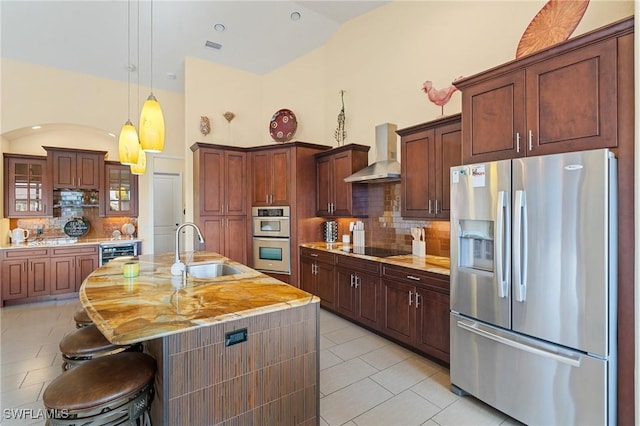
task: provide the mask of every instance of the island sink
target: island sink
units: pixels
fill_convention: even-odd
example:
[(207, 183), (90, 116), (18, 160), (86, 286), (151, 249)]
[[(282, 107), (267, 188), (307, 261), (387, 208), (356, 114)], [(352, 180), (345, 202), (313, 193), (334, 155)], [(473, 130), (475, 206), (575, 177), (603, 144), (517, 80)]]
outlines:
[(194, 263), (185, 265), (188, 276), (201, 279), (208, 278), (214, 278), (223, 276), (234, 275), (243, 273), (244, 272), (240, 269), (225, 263), (217, 262), (205, 262), (201, 263)]

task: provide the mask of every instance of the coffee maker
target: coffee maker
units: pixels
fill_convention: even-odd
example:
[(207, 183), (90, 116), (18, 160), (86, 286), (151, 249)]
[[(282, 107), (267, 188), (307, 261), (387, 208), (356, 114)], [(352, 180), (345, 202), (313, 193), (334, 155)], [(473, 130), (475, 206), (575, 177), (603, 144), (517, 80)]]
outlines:
[(338, 223), (335, 221), (327, 221), (323, 223), (323, 235), (325, 243), (335, 243), (338, 238)]

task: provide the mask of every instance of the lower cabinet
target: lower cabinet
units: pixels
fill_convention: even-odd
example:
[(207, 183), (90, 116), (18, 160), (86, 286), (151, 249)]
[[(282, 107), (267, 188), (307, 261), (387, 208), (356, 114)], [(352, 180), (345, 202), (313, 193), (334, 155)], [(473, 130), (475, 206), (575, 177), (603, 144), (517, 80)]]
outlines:
[[(205, 241), (205, 249), (208, 251), (213, 251), (240, 263), (247, 264), (248, 260), (247, 249), (248, 244), (247, 235), (247, 220), (246, 216), (202, 216), (200, 220), (203, 234)], [(180, 250), (187, 250), (185, 247)]]
[(16, 249), (7, 249), (2, 252), (2, 304), (7, 300), (31, 298), (77, 292), (87, 276), (99, 266), (97, 245), (63, 246), (51, 248)]
[(336, 311), (362, 324), (375, 329), (379, 329), (381, 324), (381, 290), (379, 273), (380, 269), (380, 263), (346, 256), (337, 256), (336, 263), (336, 288), (337, 296)]
[(39, 249), (18, 249), (4, 250), (2, 256), (2, 301), (16, 299), (21, 299), (31, 297), (35, 297), (49, 294), (49, 275), (50, 267), (49, 250), (45, 248)]
[(336, 297), (334, 273), (334, 255), (327, 252), (305, 248), (302, 248), (300, 261), (301, 267), (301, 289), (319, 297), (321, 306), (328, 309), (335, 310), (335, 303)]
[(382, 265), (382, 272), (383, 312), (384, 322), (381, 331), (388, 336), (412, 346), (449, 364), (449, 281), (435, 277), (431, 274), (413, 269), (387, 265)]
[(51, 281), (50, 290), (51, 294), (59, 294), (79, 291), (81, 285), (88, 275), (96, 269), (99, 265), (98, 247), (94, 245), (93, 246), (73, 247), (57, 247), (51, 249)]
[(445, 276), (415, 269), (338, 254), (302, 247), (300, 260), (301, 270), (301, 289), (320, 297), (322, 307), (333, 311), (396, 341), (403, 343), (444, 362), (449, 364), (449, 279)]

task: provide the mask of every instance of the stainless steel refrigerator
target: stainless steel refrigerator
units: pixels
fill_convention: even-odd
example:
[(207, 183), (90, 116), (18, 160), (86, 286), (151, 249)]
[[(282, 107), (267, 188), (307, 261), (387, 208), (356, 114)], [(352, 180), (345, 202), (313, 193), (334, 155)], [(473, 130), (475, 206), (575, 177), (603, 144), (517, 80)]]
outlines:
[(616, 424), (616, 384), (617, 194), (616, 161), (611, 152), (604, 149), (451, 167), (451, 263), (450, 368), (452, 391), (470, 394), (524, 423), (552, 425)]

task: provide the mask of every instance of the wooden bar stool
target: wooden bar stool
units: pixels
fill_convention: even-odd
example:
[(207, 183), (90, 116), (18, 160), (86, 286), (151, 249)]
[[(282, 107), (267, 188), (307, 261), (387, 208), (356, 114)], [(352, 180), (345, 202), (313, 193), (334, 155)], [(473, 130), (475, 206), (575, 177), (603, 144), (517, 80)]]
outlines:
[(94, 324), (93, 323), (93, 322), (88, 315), (85, 309), (83, 308), (84, 309), (80, 309), (75, 312), (73, 317), (76, 325), (76, 328), (80, 328)]
[(141, 344), (133, 345), (114, 345), (108, 341), (95, 325), (90, 325), (78, 329), (66, 335), (59, 343), (59, 348), (62, 354), (63, 362), (62, 369), (65, 371), (92, 359), (127, 351), (135, 351), (139, 352), (143, 349)]
[(111, 425), (122, 424), (151, 426), (149, 412), (154, 393), (153, 388), (156, 366), (155, 360), (148, 355), (137, 352), (125, 352), (106, 357), (96, 358), (63, 373), (49, 384), (43, 393), (43, 403), (51, 417), (47, 424), (51, 426), (92, 425)]

